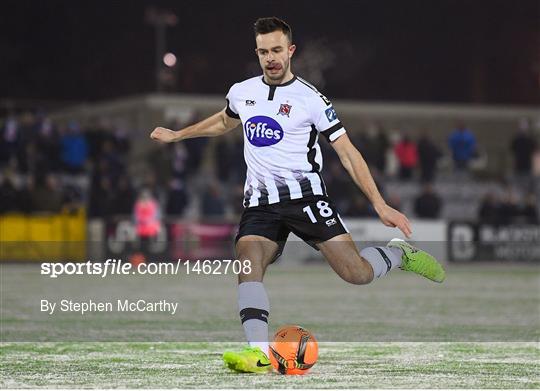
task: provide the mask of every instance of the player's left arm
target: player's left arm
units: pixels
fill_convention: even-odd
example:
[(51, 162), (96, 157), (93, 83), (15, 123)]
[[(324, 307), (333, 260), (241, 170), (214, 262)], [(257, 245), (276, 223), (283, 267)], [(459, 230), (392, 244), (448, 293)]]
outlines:
[(382, 222), (387, 226), (399, 228), (407, 238), (412, 234), (410, 223), (406, 216), (400, 212), (386, 204), (378, 189), (367, 165), (362, 155), (352, 143), (346, 133), (340, 136), (331, 143), (332, 146), (337, 153), (341, 162), (355, 183), (369, 199)]

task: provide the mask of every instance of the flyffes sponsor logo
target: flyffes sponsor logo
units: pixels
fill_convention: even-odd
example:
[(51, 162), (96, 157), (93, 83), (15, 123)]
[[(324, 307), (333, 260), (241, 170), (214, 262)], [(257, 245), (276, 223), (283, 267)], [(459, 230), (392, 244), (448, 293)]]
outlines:
[(255, 146), (260, 147), (273, 145), (281, 141), (284, 135), (283, 130), (279, 123), (272, 118), (265, 116), (255, 116), (246, 121), (244, 125), (245, 134), (250, 143)]

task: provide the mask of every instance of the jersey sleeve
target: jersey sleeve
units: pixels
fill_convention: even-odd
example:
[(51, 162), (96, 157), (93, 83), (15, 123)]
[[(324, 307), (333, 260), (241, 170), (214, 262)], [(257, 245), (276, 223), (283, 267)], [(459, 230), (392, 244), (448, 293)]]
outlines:
[(240, 119), (240, 117), (238, 113), (238, 111), (235, 107), (236, 97), (235, 92), (236, 88), (234, 87), (237, 85), (233, 85), (229, 90), (227, 94), (226, 99), (227, 105), (225, 110), (227, 115), (232, 118), (239, 119)]
[(347, 132), (341, 123), (331, 102), (323, 95), (317, 92), (312, 98), (310, 103), (312, 119), (314, 125), (317, 131), (325, 137), (330, 142), (332, 142)]

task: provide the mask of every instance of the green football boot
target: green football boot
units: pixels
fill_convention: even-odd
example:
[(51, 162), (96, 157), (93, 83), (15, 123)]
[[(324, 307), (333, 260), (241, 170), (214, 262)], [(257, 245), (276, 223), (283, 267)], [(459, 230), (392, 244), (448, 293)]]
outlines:
[(443, 282), (445, 278), (445, 271), (441, 265), (432, 255), (409, 244), (402, 239), (394, 238), (386, 245), (389, 247), (394, 247), (399, 248), (403, 251), (401, 270), (410, 271), (439, 283)]
[(228, 351), (223, 354), (223, 359), (227, 367), (233, 371), (245, 373), (266, 373), (272, 370), (272, 366), (266, 354), (258, 347), (246, 347), (245, 349), (239, 352), (234, 352)]

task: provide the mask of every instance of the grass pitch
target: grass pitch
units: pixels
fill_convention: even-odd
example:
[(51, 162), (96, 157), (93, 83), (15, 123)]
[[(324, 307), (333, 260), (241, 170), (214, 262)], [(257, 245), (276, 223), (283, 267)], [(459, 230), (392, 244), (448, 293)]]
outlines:
[(2, 388), (51, 387), (90, 388), (536, 388), (540, 387), (538, 360), (540, 351), (535, 343), (321, 343), (320, 358), (309, 374), (302, 376), (284, 376), (274, 373), (266, 375), (236, 374), (223, 367), (221, 356), (224, 349), (237, 348), (239, 344), (221, 343), (5, 343), (2, 347)]
[[(221, 356), (223, 350), (242, 348), (243, 333), (237, 316), (235, 280), (233, 276), (190, 278), (174, 276), (97, 279), (66, 278), (53, 281), (40, 275), (36, 265), (1, 264), (1, 388), (140, 388), (536, 388), (540, 388), (540, 347), (538, 343), (540, 328), (540, 280), (538, 266), (505, 265), (449, 266), (447, 281), (439, 286), (409, 273), (397, 271), (369, 286), (361, 287), (344, 284), (327, 266), (291, 267), (271, 267), (266, 283), (272, 305), (270, 330), (274, 330), (285, 323), (298, 323), (310, 329), (320, 341), (319, 361), (308, 375), (298, 376), (233, 374), (222, 365)], [(45, 315), (38, 310), (40, 297), (55, 299), (63, 297), (104, 299), (115, 297), (178, 298), (182, 310), (175, 316), (164, 314), (125, 314), (113, 313), (79, 316), (71, 314)]]

